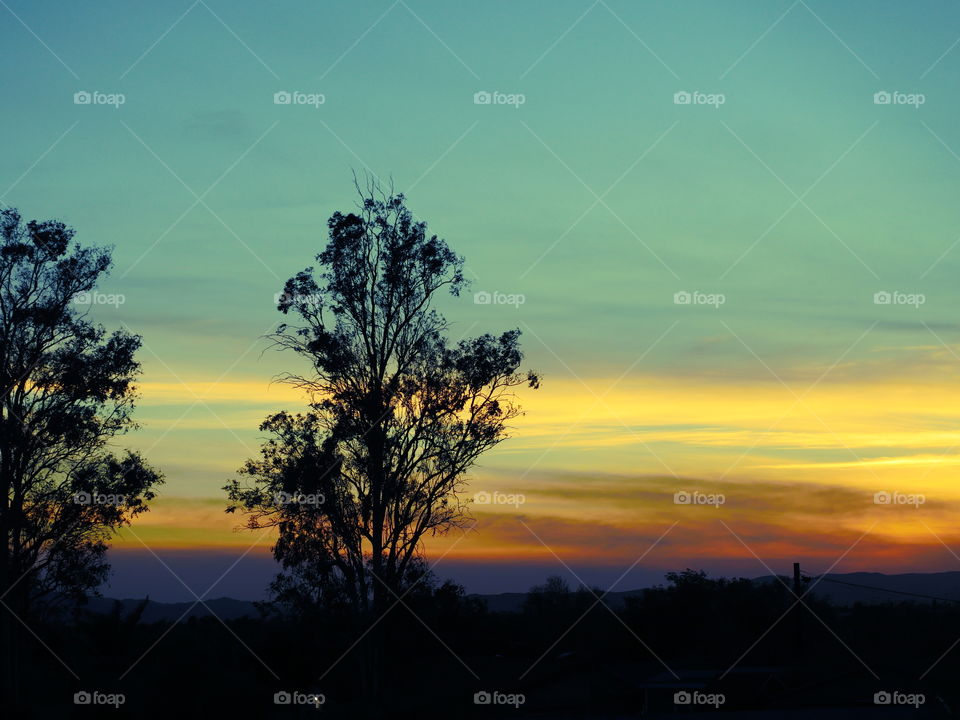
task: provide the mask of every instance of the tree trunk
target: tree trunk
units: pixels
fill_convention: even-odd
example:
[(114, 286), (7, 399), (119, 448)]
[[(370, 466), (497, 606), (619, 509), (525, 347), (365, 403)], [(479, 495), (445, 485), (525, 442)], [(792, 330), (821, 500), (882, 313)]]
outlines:
[(380, 619), (386, 609), (385, 599), (386, 595), (384, 584), (388, 579), (383, 576), (383, 540), (385, 509), (385, 432), (382, 427), (383, 413), (379, 402), (374, 402), (371, 415), (372, 422), (369, 434), (369, 464), (368, 469), (371, 491), (372, 534), (371, 553), (371, 604), (368, 620), (373, 626), (369, 633), (369, 667), (371, 692), (370, 696), (372, 717), (378, 717), (382, 702), (385, 643), (385, 628)]
[[(19, 694), (17, 671), (19, 647), (16, 636), (15, 619), (8, 608), (14, 600), (10, 591), (14, 579), (11, 564), (11, 539), (12, 523), (10, 503), (10, 496), (12, 488), (9, 453), (0, 447), (0, 596), (7, 607), (0, 606), (0, 701), (5, 709), (11, 711), (18, 706)], [(0, 415), (0, 433), (7, 434), (7, 420), (5, 412)]]

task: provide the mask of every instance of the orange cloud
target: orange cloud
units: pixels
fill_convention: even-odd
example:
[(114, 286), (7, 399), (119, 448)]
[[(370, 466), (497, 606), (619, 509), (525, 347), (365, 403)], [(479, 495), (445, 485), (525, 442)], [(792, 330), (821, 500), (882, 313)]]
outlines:
[[(709, 555), (750, 556), (724, 523), (761, 556), (838, 556), (858, 535), (871, 528), (869, 552), (886, 563), (917, 553), (943, 558), (943, 548), (930, 532), (953, 538), (954, 506), (960, 498), (955, 448), (960, 446), (960, 382), (931, 372), (917, 382), (843, 368), (844, 383), (827, 378), (808, 391), (815, 378), (789, 389), (776, 381), (754, 382), (643, 376), (623, 378), (547, 379), (542, 390), (522, 394), (526, 415), (516, 421), (514, 436), (488, 455), (473, 475), (469, 491), (523, 496), (522, 504), (473, 505), (470, 512), (479, 523), (465, 536), (454, 533), (426, 541), (431, 556), (449, 552), (451, 558), (524, 561), (552, 556), (528, 527), (561, 556), (609, 562), (629, 562), (665, 528), (677, 521), (677, 529), (657, 553), (676, 562)], [(251, 533), (235, 531), (242, 518), (224, 515), (221, 485), (262, 440), (256, 426), (269, 411), (305, 409), (303, 394), (288, 386), (247, 379), (190, 379), (187, 387), (176, 381), (143, 383), (144, 445), (156, 444), (148, 454), (162, 467), (169, 460), (167, 493), (133, 529), (146, 542), (169, 547), (245, 547), (254, 541)], [(681, 507), (672, 501), (678, 491), (724, 495), (725, 501), (720, 507)], [(921, 506), (875, 504), (877, 492), (924, 497)], [(139, 542), (127, 532), (117, 540), (126, 547)]]

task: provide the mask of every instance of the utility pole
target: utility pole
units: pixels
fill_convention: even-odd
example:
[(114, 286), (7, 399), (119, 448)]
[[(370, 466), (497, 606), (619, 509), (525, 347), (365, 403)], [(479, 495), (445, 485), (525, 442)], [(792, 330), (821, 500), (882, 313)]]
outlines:
[(801, 663), (803, 656), (803, 626), (802, 628), (803, 614), (799, 602), (802, 595), (801, 574), (799, 562), (793, 562), (793, 591), (797, 601), (794, 607), (794, 630), (795, 634), (794, 647), (794, 659), (796, 663)]

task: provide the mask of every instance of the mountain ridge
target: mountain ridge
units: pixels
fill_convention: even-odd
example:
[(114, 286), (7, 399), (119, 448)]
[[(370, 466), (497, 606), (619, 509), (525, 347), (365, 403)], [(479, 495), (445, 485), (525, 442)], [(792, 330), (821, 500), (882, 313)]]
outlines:
[[(815, 576), (808, 585), (815, 583), (813, 594), (841, 606), (848, 606), (857, 603), (873, 604), (906, 602), (921, 603), (943, 601), (960, 603), (960, 571), (889, 574), (875, 572), (829, 573), (818, 583)], [(140, 618), (141, 623), (183, 621), (215, 615), (223, 620), (259, 616), (254, 601), (225, 597), (206, 599), (202, 601), (164, 602), (151, 601), (147, 596), (148, 601)], [(491, 612), (519, 612), (528, 592), (505, 592), (494, 594), (471, 593), (466, 597), (483, 600)], [(128, 618), (145, 598), (114, 598), (100, 597), (91, 599), (85, 608), (94, 614), (109, 615), (119, 602), (121, 617)], [(608, 592), (606, 597), (613, 608), (622, 607), (628, 598), (637, 596), (650, 588), (637, 588), (632, 590)], [(752, 577), (753, 582), (776, 582), (773, 576)]]

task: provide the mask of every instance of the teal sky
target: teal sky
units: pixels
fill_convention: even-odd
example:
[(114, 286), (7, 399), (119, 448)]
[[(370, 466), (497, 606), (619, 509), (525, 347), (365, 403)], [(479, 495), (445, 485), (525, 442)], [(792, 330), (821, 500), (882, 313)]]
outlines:
[[(261, 388), (258, 397), (214, 397), (194, 407), (187, 391), (168, 401), (145, 392), (135, 444), (167, 471), (171, 495), (217, 497), (226, 475), (257, 446), (256, 424), (266, 412), (291, 405), (267, 395), (270, 376), (297, 363), (267, 351), (259, 338), (279, 321), (272, 296), (323, 247), (327, 216), (353, 205), (352, 170), (393, 178), (414, 212), (466, 257), (473, 290), (523, 294), (523, 306), (475, 305), (471, 295), (443, 304), (458, 334), (523, 327), (529, 364), (547, 374), (543, 392), (583, 385), (600, 394), (618, 379), (780, 387), (802, 390), (830, 368), (830, 382), (946, 382), (957, 374), (959, 245), (960, 117), (960, 6), (952, 2), (654, 2), (535, 0), (475, 4), (410, 0), (395, 2), (6, 2), (0, 7), (5, 107), (0, 120), (5, 146), (0, 199), (32, 218), (57, 217), (76, 227), (82, 242), (116, 245), (114, 273), (100, 289), (125, 296), (124, 305), (93, 310), (108, 327), (122, 323), (144, 336), (144, 383), (198, 386), (222, 379)], [(539, 459), (551, 442), (506, 449), (490, 458), (495, 469), (576, 468), (589, 464), (572, 444)], [(663, 473), (663, 468), (635, 447), (606, 455), (604, 471)], [(278, 90), (324, 94), (320, 107), (273, 104)], [(124, 94), (122, 107), (73, 104), (77, 91)], [(723, 294), (722, 307), (675, 305), (679, 291)], [(924, 294), (921, 307), (874, 304), (877, 291)], [(524, 94), (522, 106), (474, 104), (477, 91)], [(677, 91), (723, 94), (723, 106), (674, 104)], [(878, 91), (923, 94), (922, 106), (874, 104)], [(696, 469), (717, 476), (725, 468), (705, 460)], [(663, 425), (693, 427), (705, 420), (693, 417)]]
[[(954, 84), (960, 52), (948, 52), (960, 32), (960, 13), (953, 3), (631, 3), (550, 2), (488, 3), (479, 11), (450, 3), (211, 3), (10, 3), (3, 23), (6, 154), (4, 188), (28, 172), (3, 198), (33, 216), (59, 216), (76, 226), (86, 241), (116, 244), (116, 270), (108, 287), (128, 297), (118, 316), (141, 331), (174, 362), (216, 374), (275, 318), (269, 300), (282, 280), (308, 262), (322, 240), (325, 217), (352, 202), (349, 172), (367, 167), (409, 191), (412, 208), (467, 256), (477, 288), (526, 294), (521, 313), (460, 306), (456, 318), (495, 325), (522, 317), (561, 356), (584, 372), (616, 372), (645, 349), (676, 316), (671, 294), (680, 289), (726, 293), (723, 318), (744, 331), (763, 357), (845, 348), (856, 328), (897, 318), (869, 301), (878, 288), (926, 292), (925, 319), (948, 322), (959, 252), (935, 262), (960, 235), (960, 210), (952, 198), (960, 163), (938, 140), (960, 149)], [(716, 326), (716, 313), (693, 309), (650, 361), (672, 365)], [(71, 95), (80, 89), (125, 93), (122, 108), (76, 106)], [(871, 96), (880, 89), (925, 94), (922, 108), (875, 106)], [(527, 100), (521, 108), (473, 105), (476, 90), (522, 92)], [(276, 90), (324, 93), (327, 102), (319, 108), (273, 105)], [(676, 90), (724, 93), (722, 108), (673, 105)], [(819, 177), (848, 152), (827, 175), (795, 206), (751, 251), (753, 244)], [(171, 226), (194, 201), (216, 182), (204, 201)], [(622, 175), (601, 204), (588, 208)], [(815, 325), (817, 343), (803, 339)]]

